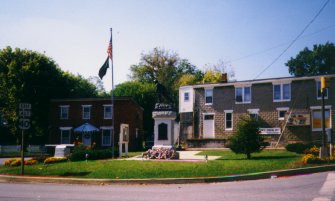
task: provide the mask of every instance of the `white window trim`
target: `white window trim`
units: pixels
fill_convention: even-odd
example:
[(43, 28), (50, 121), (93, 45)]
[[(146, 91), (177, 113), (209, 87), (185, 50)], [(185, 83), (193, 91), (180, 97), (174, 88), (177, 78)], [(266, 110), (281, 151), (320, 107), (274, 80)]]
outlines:
[[(320, 91), (321, 89), (321, 80), (320, 79), (316, 79), (316, 94), (317, 100), (321, 100), (322, 98), (322, 94), (319, 98), (318, 93), (318, 83), (320, 83)], [(327, 94), (328, 95), (323, 98), (328, 99), (329, 93), (328, 87), (327, 89), (326, 87)]]
[[(190, 93), (189, 92), (185, 92), (183, 93), (184, 99), (183, 98), (184, 102), (189, 102), (190, 100)], [(188, 99), (187, 100), (185, 99), (186, 95), (187, 94)]]
[[(101, 146), (111, 146), (112, 140), (112, 127), (100, 127), (101, 129)], [(104, 129), (105, 130), (109, 130), (110, 136), (110, 140), (108, 144), (104, 144), (103, 137), (104, 137), (103, 134)]]
[[(225, 118), (225, 131), (232, 131), (233, 129), (233, 110), (224, 110)], [(231, 113), (231, 128), (227, 128), (227, 115), (226, 117), (227, 113)]]
[(248, 113), (253, 114), (259, 114), (260, 109), (258, 108), (254, 109), (247, 109)]
[[(67, 105), (62, 105), (58, 106), (60, 107), (60, 119), (63, 120), (69, 119), (69, 107), (71, 106)], [(62, 109), (64, 108), (68, 108), (67, 117), (66, 118), (62, 118)]]
[[(91, 111), (92, 105), (82, 105), (82, 119), (88, 120), (86, 119), (91, 119)], [(84, 108), (90, 108), (89, 117), (88, 118), (84, 118)]]
[[(235, 104), (251, 104), (252, 98), (252, 89), (251, 85), (247, 85), (241, 86), (236, 85), (235, 88)], [(237, 102), (236, 99), (236, 89), (238, 88), (242, 88), (242, 102)], [(244, 100), (245, 94), (245, 88), (248, 88), (246, 87), (250, 87), (250, 101), (246, 101)]]
[[(322, 128), (314, 128), (313, 125), (313, 110), (320, 110), (323, 108), (320, 106), (313, 106), (309, 107), (311, 108), (311, 125), (312, 131), (322, 131)], [(326, 107), (325, 105), (325, 110), (329, 110), (330, 115), (329, 120), (330, 118), (330, 128), (332, 128), (332, 109), (330, 108), (333, 108), (329, 105), (327, 105)]]
[[(290, 81), (289, 83), (287, 82), (280, 83), (274, 82), (273, 82), (273, 98), (273, 102), (286, 102), (291, 101), (292, 95), (292, 86)], [(288, 99), (283, 99), (284, 92), (283, 89), (283, 85), (285, 84), (289, 84), (290, 88), (290, 98)], [(281, 96), (279, 100), (275, 100), (275, 91), (274, 87), (277, 85), (281, 86), (280, 87), (280, 96)]]
[[(313, 110), (318, 110), (322, 109), (322, 106), (310, 106), (310, 109)], [(325, 109), (332, 109), (332, 105), (325, 105)]]
[(72, 127), (61, 127), (59, 128), (61, 132), (60, 134), (61, 136), (61, 144), (63, 141), (63, 131), (69, 131), (69, 140), (70, 140), (69, 144), (71, 144), (71, 131)]
[(277, 107), (276, 109), (278, 113), (278, 120), (285, 120), (285, 117), (280, 117), (280, 113), (281, 111), (285, 111), (288, 112), (289, 111), (289, 107)]
[(104, 119), (112, 119), (113, 116), (113, 114), (112, 114), (112, 116), (110, 117), (106, 117), (106, 109), (105, 111), (106, 107), (112, 107), (111, 110), (111, 114), (112, 112), (113, 113), (113, 106), (112, 104), (105, 104), (103, 105), (104, 111)]
[(257, 116), (256, 120), (260, 119), (259, 118), (259, 113), (260, 109), (258, 108), (254, 109), (247, 109), (247, 110), (250, 116), (250, 114), (257, 114)]
[[(205, 97), (205, 105), (213, 105), (214, 99), (214, 88), (210, 87), (212, 88), (205, 88), (204, 92), (205, 94), (204, 93)], [(207, 98), (206, 93), (207, 90), (212, 90), (212, 97), (211, 95), (212, 99), (212, 102), (210, 103), (206, 103), (206, 96)]]

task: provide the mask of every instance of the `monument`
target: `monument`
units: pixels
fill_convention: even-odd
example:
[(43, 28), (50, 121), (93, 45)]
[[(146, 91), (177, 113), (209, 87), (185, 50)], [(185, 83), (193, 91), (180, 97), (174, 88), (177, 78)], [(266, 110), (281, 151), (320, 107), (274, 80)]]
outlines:
[(174, 132), (174, 124), (176, 117), (176, 113), (177, 112), (173, 111), (172, 102), (170, 97), (165, 87), (157, 81), (155, 81), (156, 91), (156, 102), (154, 110), (152, 114), (155, 123), (154, 124), (154, 147), (152, 148), (159, 147), (172, 148), (174, 144), (175, 135)]

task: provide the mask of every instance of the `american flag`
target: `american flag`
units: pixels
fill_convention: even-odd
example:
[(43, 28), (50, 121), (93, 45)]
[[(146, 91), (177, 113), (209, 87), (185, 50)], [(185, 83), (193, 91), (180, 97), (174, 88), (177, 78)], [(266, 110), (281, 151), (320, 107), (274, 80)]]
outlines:
[(111, 36), (107, 51), (109, 57), (112, 61), (112, 55), (113, 57), (112, 52), (112, 36)]

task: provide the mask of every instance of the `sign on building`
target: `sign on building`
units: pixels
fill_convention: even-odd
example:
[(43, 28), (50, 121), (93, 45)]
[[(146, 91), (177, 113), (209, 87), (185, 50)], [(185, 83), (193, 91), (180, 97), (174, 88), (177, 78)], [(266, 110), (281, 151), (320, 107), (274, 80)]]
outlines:
[(259, 131), (260, 129), (260, 134), (265, 134), (263, 135), (267, 134), (269, 135), (270, 134), (281, 134), (281, 128), (260, 128)]
[(310, 114), (308, 113), (291, 113), (291, 115), (287, 114), (285, 115), (285, 119), (287, 119), (288, 117), (287, 126), (306, 126), (310, 125)]

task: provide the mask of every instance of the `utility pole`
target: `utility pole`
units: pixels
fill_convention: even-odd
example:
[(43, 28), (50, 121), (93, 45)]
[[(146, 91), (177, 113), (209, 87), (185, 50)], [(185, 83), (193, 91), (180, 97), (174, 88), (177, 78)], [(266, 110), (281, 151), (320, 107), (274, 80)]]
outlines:
[(321, 86), (322, 104), (322, 112), (321, 110), (322, 116), (322, 145), (321, 156), (323, 157), (327, 157), (329, 156), (327, 148), (327, 139), (325, 127), (326, 127), (325, 116), (325, 97), (326, 91), (329, 87), (330, 83), (328, 82), (330, 81), (329, 77), (326, 77), (322, 76), (321, 79)]

